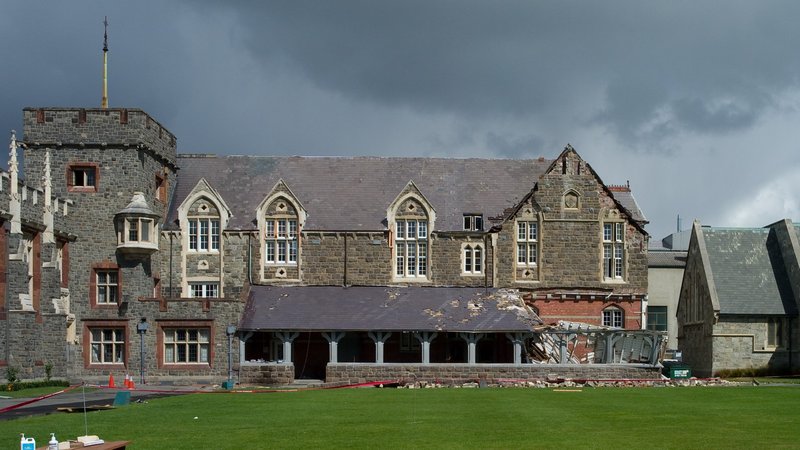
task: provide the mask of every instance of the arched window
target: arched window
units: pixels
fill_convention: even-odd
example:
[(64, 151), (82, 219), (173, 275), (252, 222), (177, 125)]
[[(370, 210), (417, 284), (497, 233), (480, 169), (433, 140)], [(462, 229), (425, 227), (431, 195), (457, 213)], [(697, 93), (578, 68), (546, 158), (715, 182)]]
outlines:
[(623, 328), (624, 324), (624, 314), (623, 310), (617, 307), (613, 306), (607, 308), (602, 311), (602, 325), (604, 326), (618, 328)]
[(292, 203), (285, 198), (279, 197), (269, 204), (265, 209), (264, 228), (264, 264), (283, 265), (296, 265), (298, 258), (298, 214)]
[(464, 244), (462, 252), (462, 270), (465, 275), (479, 274), (483, 274), (483, 266), (484, 250), (482, 244)]
[(188, 250), (191, 252), (218, 252), (220, 249), (220, 214), (214, 204), (205, 197), (201, 197), (191, 205), (187, 214), (188, 236)]
[(394, 248), (395, 264), (394, 268), (396, 277), (412, 279), (417, 278), (427, 278), (428, 270), (429, 223), (426, 211), (416, 199), (410, 198), (402, 202), (395, 215), (394, 228)]

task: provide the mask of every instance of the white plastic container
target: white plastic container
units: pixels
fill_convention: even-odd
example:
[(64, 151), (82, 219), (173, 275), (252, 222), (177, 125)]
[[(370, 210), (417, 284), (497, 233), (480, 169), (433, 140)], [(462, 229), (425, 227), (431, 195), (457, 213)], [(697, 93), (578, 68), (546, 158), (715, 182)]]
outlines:
[(20, 446), (21, 450), (35, 450), (36, 448), (35, 439), (33, 438), (26, 438), (23, 433), (22, 435), (21, 433), (21, 442)]
[(54, 433), (51, 433), (51, 437), (48, 443), (48, 450), (58, 450), (59, 446), (59, 442), (58, 441), (55, 437)]

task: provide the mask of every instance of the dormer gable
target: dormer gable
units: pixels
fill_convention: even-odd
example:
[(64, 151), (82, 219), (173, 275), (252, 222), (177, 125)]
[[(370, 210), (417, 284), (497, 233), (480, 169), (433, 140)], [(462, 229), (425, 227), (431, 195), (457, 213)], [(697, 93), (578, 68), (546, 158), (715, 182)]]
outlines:
[(436, 212), (433, 206), (411, 179), (404, 188), (392, 202), (388, 206), (386, 214), (387, 225), (390, 230), (392, 230), (396, 220), (399, 218), (412, 218), (417, 217), (427, 219), (430, 231), (435, 229)]
[(232, 215), (231, 211), (222, 197), (206, 180), (205, 178), (201, 178), (179, 206), (178, 211), (179, 221), (181, 228), (185, 228), (188, 216), (194, 214), (201, 214), (205, 213), (219, 217), (221, 229), (225, 229), (228, 221)]
[(263, 235), (266, 216), (292, 216), (297, 218), (298, 224), (302, 227), (305, 222), (307, 216), (307, 212), (297, 197), (288, 186), (282, 178), (273, 187), (260, 203), (256, 209), (256, 216), (259, 229)]

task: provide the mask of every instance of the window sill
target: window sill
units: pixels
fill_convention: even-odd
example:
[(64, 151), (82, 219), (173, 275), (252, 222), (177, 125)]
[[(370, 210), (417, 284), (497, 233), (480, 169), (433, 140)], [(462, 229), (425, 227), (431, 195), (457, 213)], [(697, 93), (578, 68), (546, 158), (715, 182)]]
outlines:
[(463, 277), (481, 277), (485, 275), (481, 272), (473, 273), (462, 272), (461, 275)]
[(126, 369), (127, 367), (125, 363), (89, 363), (86, 367), (86, 369), (95, 370), (104, 370), (102, 371), (115, 370)]
[(626, 280), (622, 278), (605, 278), (601, 281), (604, 283), (611, 284), (627, 284)]
[(115, 309), (119, 307), (119, 303), (92, 303), (91, 305), (92, 309)]
[(91, 186), (72, 186), (68, 187), (68, 192), (90, 193), (94, 193), (98, 192), (98, 188)]
[(431, 280), (426, 277), (393, 277), (391, 282), (398, 283), (424, 283), (431, 282), (429, 281)]
[(170, 370), (198, 371), (211, 370), (211, 365), (208, 363), (166, 363), (164, 364), (159, 364), (159, 369)]

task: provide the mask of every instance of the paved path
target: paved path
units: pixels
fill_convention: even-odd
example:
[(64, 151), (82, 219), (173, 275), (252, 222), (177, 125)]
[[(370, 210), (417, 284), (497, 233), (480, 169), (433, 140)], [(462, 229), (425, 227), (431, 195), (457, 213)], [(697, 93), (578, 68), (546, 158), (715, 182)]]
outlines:
[[(6, 420), (20, 417), (58, 412), (58, 408), (67, 407), (82, 409), (85, 401), (86, 407), (95, 406), (112, 405), (119, 389), (94, 389), (78, 387), (70, 391), (20, 407), (4, 413), (0, 413), (0, 420)], [(146, 390), (131, 390), (131, 402), (142, 401), (147, 399), (172, 395), (179, 395), (194, 392), (190, 386), (177, 387), (173, 386), (148, 385)], [(0, 398), (0, 409), (30, 400), (30, 398)]]

